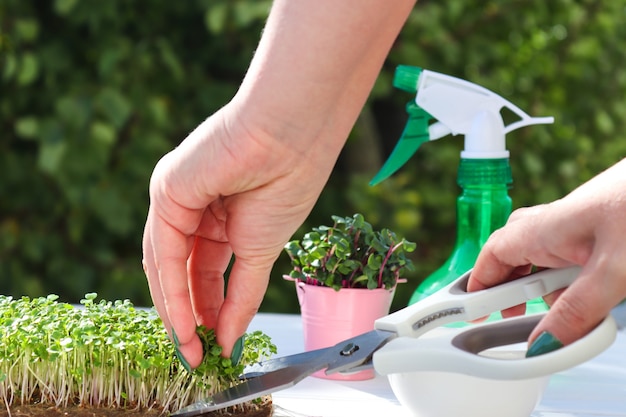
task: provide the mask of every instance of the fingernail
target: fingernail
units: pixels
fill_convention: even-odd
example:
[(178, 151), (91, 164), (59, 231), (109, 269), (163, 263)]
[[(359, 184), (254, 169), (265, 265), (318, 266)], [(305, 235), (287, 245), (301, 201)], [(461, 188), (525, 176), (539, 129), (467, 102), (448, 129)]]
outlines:
[(172, 329), (172, 336), (175, 348), (175, 354), (178, 359), (183, 367), (187, 372), (191, 373), (192, 371), (191, 367), (180, 351), (179, 349), (180, 343), (174, 329)]
[(551, 352), (563, 347), (563, 343), (560, 341), (550, 333), (545, 331), (540, 334), (530, 346), (526, 353), (526, 357), (532, 357), (540, 355)]
[(238, 364), (241, 358), (243, 352), (245, 336), (241, 336), (234, 344), (230, 359), (231, 359), (231, 363), (234, 365)]

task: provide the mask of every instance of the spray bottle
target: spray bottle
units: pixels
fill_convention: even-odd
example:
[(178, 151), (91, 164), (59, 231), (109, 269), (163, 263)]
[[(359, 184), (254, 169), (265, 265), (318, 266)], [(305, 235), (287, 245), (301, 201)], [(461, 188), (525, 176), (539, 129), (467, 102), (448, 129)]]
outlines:
[[(423, 143), (439, 139), (448, 135), (465, 135), (464, 149), (461, 153), (457, 182), (463, 191), (457, 200), (457, 234), (455, 246), (452, 253), (442, 266), (424, 280), (411, 297), (410, 304), (417, 302), (447, 285), (472, 267), (481, 248), (491, 233), (505, 224), (511, 212), (512, 204), (508, 193), (512, 180), (509, 156), (505, 143), (505, 135), (514, 130), (528, 125), (553, 123), (553, 117), (531, 117), (516, 106), (489, 90), (464, 80), (415, 67), (399, 66), (394, 77), (394, 87), (416, 94), (416, 99), (407, 104), (408, 121), (398, 143), (389, 158), (371, 182), (373, 186), (391, 175), (407, 162)], [(500, 112), (502, 108), (507, 108), (520, 118), (506, 127)], [(530, 301), (527, 310), (544, 311), (546, 307), (542, 299)]]

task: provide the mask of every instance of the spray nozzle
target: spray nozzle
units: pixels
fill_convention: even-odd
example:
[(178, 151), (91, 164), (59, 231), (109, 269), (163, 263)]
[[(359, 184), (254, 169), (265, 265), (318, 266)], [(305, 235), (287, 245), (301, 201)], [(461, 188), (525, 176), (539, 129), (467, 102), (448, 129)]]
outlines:
[[(398, 66), (394, 78), (394, 87), (416, 94), (416, 101), (408, 103), (409, 120), (399, 141), (389, 158), (370, 184), (374, 185), (384, 180), (400, 168), (417, 150), (422, 143), (431, 140), (436, 140), (448, 135), (465, 135), (465, 149), (461, 154), (461, 158), (474, 159), (491, 159), (508, 158), (509, 154), (505, 144), (505, 134), (521, 127), (536, 124), (546, 124), (555, 121), (552, 117), (531, 117), (518, 107), (496, 94), (480, 86), (461, 79), (411, 66)], [(505, 127), (500, 112), (503, 108), (507, 108), (520, 119)], [(411, 114), (421, 115), (419, 119)], [(436, 121), (430, 124), (431, 119)]]

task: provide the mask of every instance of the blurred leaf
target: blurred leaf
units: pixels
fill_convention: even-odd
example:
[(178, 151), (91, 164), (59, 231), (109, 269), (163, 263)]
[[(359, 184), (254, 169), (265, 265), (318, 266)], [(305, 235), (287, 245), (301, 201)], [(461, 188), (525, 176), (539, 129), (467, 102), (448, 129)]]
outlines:
[(615, 129), (613, 121), (610, 115), (605, 111), (599, 108), (595, 115), (595, 123), (598, 130), (604, 134), (613, 134)]
[(4, 80), (8, 80), (13, 77), (17, 70), (17, 60), (15, 55), (9, 53), (5, 53), (3, 59), (3, 66), (4, 66), (2, 74)]
[(97, 215), (100, 220), (104, 222), (109, 230), (114, 233), (123, 235), (128, 232), (132, 224), (130, 208), (128, 204), (119, 194), (118, 190), (110, 187), (105, 184), (103, 184), (92, 190), (90, 197), (91, 207)]
[(117, 90), (109, 88), (103, 88), (96, 98), (96, 105), (101, 112), (105, 115), (115, 128), (120, 129), (126, 122), (131, 112), (131, 105), (121, 92)]
[(161, 54), (161, 58), (170, 72), (170, 75), (175, 78), (173, 79), (180, 80), (183, 78), (184, 72), (180, 61), (176, 53), (169, 42), (165, 39), (160, 39), (157, 43)]
[(119, 71), (119, 65), (121, 61), (126, 50), (125, 49), (126, 43), (122, 41), (122, 44), (114, 48), (104, 50), (99, 59), (98, 64), (98, 70), (102, 77), (109, 77), (114, 75), (115, 71)]
[(16, 19), (15, 24), (15, 28), (16, 34), (20, 39), (26, 41), (33, 41), (37, 38), (39, 31), (39, 25), (35, 19)]
[(154, 97), (149, 100), (147, 107), (154, 122), (156, 126), (166, 126), (168, 121), (169, 121), (168, 116), (168, 108), (166, 100), (162, 97)]
[(18, 79), (18, 83), (23, 86), (30, 84), (35, 80), (39, 72), (39, 64), (36, 56), (32, 53), (26, 51), (21, 57), (19, 68)]
[(44, 172), (50, 173), (54, 173), (58, 171), (61, 162), (66, 150), (66, 143), (62, 142), (45, 142), (40, 145), (38, 164), (39, 168)]
[(27, 139), (32, 139), (36, 137), (39, 131), (39, 127), (37, 118), (30, 116), (26, 116), (19, 119), (15, 121), (15, 130), (18, 136)]
[(205, 24), (209, 32), (213, 34), (220, 34), (224, 29), (226, 22), (228, 7), (227, 3), (222, 2), (208, 8), (205, 13)]
[(114, 127), (108, 124), (100, 122), (94, 122), (91, 126), (91, 135), (93, 139), (105, 145), (111, 145), (115, 143), (117, 137), (116, 132)]
[(257, 20), (264, 20), (267, 18), (271, 5), (271, 1), (263, 0), (241, 0), (234, 3), (234, 12), (237, 27), (245, 27)]
[(60, 120), (64, 125), (79, 129), (85, 126), (91, 114), (90, 107), (88, 101), (83, 98), (75, 96), (62, 96), (57, 99), (55, 104), (56, 110)]
[(74, 8), (78, 2), (78, 0), (55, 0), (54, 5), (55, 11), (60, 15), (66, 15), (70, 13)]

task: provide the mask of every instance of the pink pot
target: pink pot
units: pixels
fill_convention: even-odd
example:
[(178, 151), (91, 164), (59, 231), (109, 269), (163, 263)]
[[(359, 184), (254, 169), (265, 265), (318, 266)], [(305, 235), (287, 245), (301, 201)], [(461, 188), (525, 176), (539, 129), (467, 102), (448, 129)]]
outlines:
[[(378, 289), (360, 289), (344, 288), (339, 291), (326, 287), (310, 285), (300, 282), (296, 282), (296, 290), (301, 309), (304, 337), (304, 344), (307, 351), (332, 346), (348, 338), (373, 330), (375, 320), (388, 314), (395, 291), (395, 286), (392, 290)], [(368, 370), (350, 374), (342, 374), (338, 373), (326, 375), (323, 370), (312, 375), (321, 378), (339, 380), (362, 380), (374, 378), (374, 370)]]

